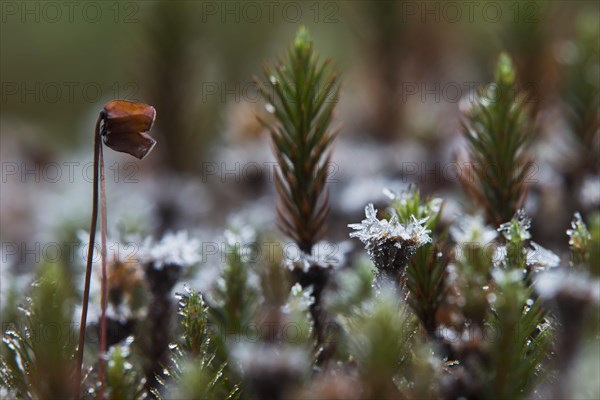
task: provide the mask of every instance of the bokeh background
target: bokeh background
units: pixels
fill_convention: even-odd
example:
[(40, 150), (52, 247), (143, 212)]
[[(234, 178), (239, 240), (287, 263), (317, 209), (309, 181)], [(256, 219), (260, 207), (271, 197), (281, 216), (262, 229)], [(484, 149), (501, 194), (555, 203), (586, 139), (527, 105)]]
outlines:
[(464, 194), (458, 179), (465, 147), (460, 128), (461, 108), (475, 89), (491, 82), (495, 61), (503, 49), (516, 61), (520, 88), (531, 95), (531, 112), (539, 127), (529, 152), (536, 165), (531, 174), (526, 209), (532, 217), (535, 240), (561, 254), (566, 245), (565, 233), (574, 211), (588, 212), (599, 206), (598, 135), (589, 142), (577, 132), (570, 116), (578, 107), (597, 104), (599, 83), (599, 3), (595, 1), (451, 1), (392, 1), (274, 1), (270, 2), (206, 1), (80, 1), (76, 2), (2, 1), (0, 34), (2, 96), (0, 113), (2, 288), (6, 295), (6, 281), (17, 282), (41, 262), (61, 260), (75, 274), (81, 272), (81, 254), (75, 251), (78, 230), (88, 229), (91, 208), (91, 163), (94, 121), (105, 103), (116, 98), (145, 102), (157, 107), (157, 120), (152, 135), (159, 141), (154, 151), (143, 161), (106, 151), (109, 225), (112, 232), (159, 236), (168, 231), (187, 229), (205, 242), (215, 240), (229, 223), (250, 223), (274, 229), (273, 160), (269, 138), (255, 116), (266, 112), (251, 77), (262, 77), (262, 62), (278, 60), (300, 25), (308, 26), (321, 57), (331, 57), (344, 82), (336, 119), (342, 130), (335, 145), (329, 182), (331, 209), (327, 239), (338, 242), (348, 237), (347, 224), (361, 220), (366, 202), (383, 203), (382, 188), (398, 189), (414, 182), (424, 193), (445, 198), (444, 218), (449, 221), (457, 214), (479, 211)]

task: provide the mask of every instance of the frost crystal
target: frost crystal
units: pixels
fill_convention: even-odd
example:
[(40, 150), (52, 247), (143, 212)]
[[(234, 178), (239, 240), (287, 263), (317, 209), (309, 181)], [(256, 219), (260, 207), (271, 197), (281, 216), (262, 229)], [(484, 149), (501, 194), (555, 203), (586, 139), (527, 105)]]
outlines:
[(430, 231), (422, 225), (429, 219), (425, 218), (417, 220), (413, 215), (411, 223), (404, 225), (400, 223), (395, 210), (391, 209), (392, 217), (389, 221), (385, 219), (377, 219), (377, 211), (371, 202), (365, 208), (366, 218), (359, 224), (349, 224), (348, 226), (357, 231), (351, 233), (349, 237), (355, 237), (367, 244), (385, 238), (401, 241), (409, 241), (418, 247), (431, 241), (429, 235)]
[(389, 221), (385, 219), (377, 219), (377, 211), (371, 202), (365, 208), (366, 218), (359, 224), (349, 224), (348, 226), (356, 231), (351, 233), (349, 237), (355, 237), (363, 242), (368, 253), (378, 269), (396, 269), (405, 265), (410, 259), (418, 248), (431, 241), (430, 232), (424, 225), (428, 218), (416, 219), (413, 215), (409, 224), (401, 224), (395, 210), (390, 208), (391, 217)]
[(454, 241), (459, 244), (468, 243), (477, 243), (482, 247), (494, 240), (498, 235), (496, 230), (486, 225), (482, 216), (480, 215), (467, 215), (460, 218), (455, 224), (450, 227), (450, 234)]
[(571, 229), (568, 229), (566, 232), (569, 237), (569, 245), (573, 251), (579, 252), (583, 252), (587, 251), (588, 244), (591, 239), (591, 235), (582, 219), (582, 218), (579, 212), (576, 212), (571, 223)]
[(560, 263), (560, 258), (553, 252), (532, 241), (530, 244), (530, 248), (526, 250), (526, 260), (527, 266), (533, 268), (534, 270), (538, 270), (558, 267)]
[(312, 290), (308, 289), (303, 289), (299, 283), (296, 283), (291, 289), (290, 294), (290, 298), (286, 304), (284, 305), (283, 310), (286, 313), (290, 313), (294, 311), (305, 312), (308, 316), (309, 309), (314, 303), (315, 299), (311, 294)]
[(200, 252), (201, 248), (201, 244), (198, 239), (190, 238), (187, 231), (180, 231), (176, 233), (168, 233), (157, 243), (153, 242), (152, 238), (147, 238), (142, 245), (140, 250), (142, 262), (152, 263), (155, 269), (161, 269), (166, 265), (176, 265), (182, 267), (189, 267), (201, 260)]
[(522, 241), (527, 240), (531, 238), (529, 231), (531, 224), (531, 220), (525, 213), (524, 209), (519, 209), (511, 221), (501, 224), (499, 228), (498, 227), (498, 232), (501, 232), (507, 241), (515, 241), (513, 240)]
[[(532, 241), (525, 249), (526, 262), (526, 266), (533, 271), (540, 272), (540, 271), (559, 267), (560, 263), (560, 257), (550, 250), (547, 249), (537, 243)], [(508, 255), (506, 246), (498, 246), (495, 250), (493, 258), (494, 266), (498, 268), (508, 268), (507, 261), (508, 263), (507, 257)]]

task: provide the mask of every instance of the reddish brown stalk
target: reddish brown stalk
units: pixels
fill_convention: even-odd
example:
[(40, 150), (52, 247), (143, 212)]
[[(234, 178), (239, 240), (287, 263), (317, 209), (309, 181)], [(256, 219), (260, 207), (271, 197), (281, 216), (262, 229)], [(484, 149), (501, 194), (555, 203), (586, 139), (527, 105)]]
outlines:
[(102, 146), (100, 146), (99, 153), (100, 185), (100, 197), (101, 229), (101, 269), (102, 273), (101, 286), (101, 311), (100, 334), (99, 369), (98, 375), (100, 384), (99, 389), (99, 399), (104, 399), (105, 373), (105, 356), (107, 348), (107, 326), (106, 319), (107, 297), (107, 269), (106, 265), (107, 251), (106, 247), (107, 227), (106, 194), (105, 181), (103, 153)]
[(100, 125), (103, 118), (103, 113), (101, 113), (96, 123), (94, 134), (94, 164), (93, 187), (92, 213), (88, 249), (82, 307), (78, 345), (77, 362), (75, 380), (74, 400), (80, 398), (80, 393), (82, 374), (82, 369), (86, 331), (86, 325), (89, 297), (93, 255), (97, 222), (98, 206), (98, 199), (99, 195), (98, 191), (99, 173), (98, 166), (101, 147)]
[[(106, 248), (107, 225), (106, 194), (102, 140), (111, 149), (130, 154), (140, 159), (147, 155), (156, 142), (147, 133), (151, 128), (155, 118), (155, 109), (148, 105), (121, 100), (114, 100), (105, 105), (97, 120), (94, 135), (94, 167), (92, 219), (88, 252), (80, 329), (78, 352), (73, 395), (75, 400), (80, 397), (85, 336), (94, 245), (97, 223), (99, 196), (101, 209), (101, 266), (102, 270), (101, 291), (100, 351), (99, 356), (98, 379), (100, 383), (97, 397), (104, 400), (105, 378), (105, 357), (107, 349), (107, 326), (106, 315), (108, 291), (107, 285)], [(100, 126), (104, 123), (102, 133)]]

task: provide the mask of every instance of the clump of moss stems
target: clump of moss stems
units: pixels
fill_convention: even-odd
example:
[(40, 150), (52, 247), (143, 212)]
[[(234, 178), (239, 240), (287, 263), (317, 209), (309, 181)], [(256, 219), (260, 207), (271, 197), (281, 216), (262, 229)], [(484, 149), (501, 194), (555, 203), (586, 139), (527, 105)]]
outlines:
[(330, 128), (334, 111), (340, 93), (337, 85), (337, 75), (330, 70), (330, 60), (320, 62), (313, 48), (313, 43), (306, 28), (300, 28), (286, 58), (275, 66), (264, 65), (264, 73), (267, 83), (260, 86), (262, 94), (267, 102), (267, 109), (273, 113), (277, 122), (270, 124), (263, 121), (270, 131), (279, 168), (275, 175), (275, 184), (280, 200), (278, 207), (278, 219), (281, 230), (296, 242), (303, 252), (310, 254), (313, 246), (324, 232), (328, 208), (327, 191), (325, 187), (330, 157), (329, 150), (337, 131)]
[(505, 53), (500, 53), (493, 83), (479, 93), (471, 105), (471, 109), (466, 113), (463, 123), (464, 135), (469, 144), (470, 160), (475, 167), (473, 181), (464, 176), (462, 180), (468, 193), (473, 196), (484, 209), (489, 222), (498, 225), (509, 220), (522, 205), (526, 191), (525, 185), (532, 163), (528, 158), (526, 150), (533, 134), (533, 124), (528, 115), (526, 96), (518, 92), (516, 84), (516, 74), (510, 57)]
[[(278, 166), (275, 176), (275, 186), (279, 196), (279, 202), (277, 208), (278, 224), (282, 232), (294, 241), (305, 256), (310, 257), (313, 246), (323, 236), (329, 208), (326, 184), (331, 153), (330, 148), (339, 130), (331, 127), (335, 108), (339, 98), (339, 87), (337, 74), (332, 71), (329, 60), (320, 61), (308, 31), (305, 27), (300, 27), (285, 57), (274, 66), (264, 65), (264, 84), (255, 79), (267, 104), (267, 109), (275, 116), (275, 122), (271, 123), (261, 120), (270, 131)], [(297, 265), (293, 272), (296, 280), (304, 287), (312, 286), (312, 291), (315, 301), (311, 309), (316, 327), (315, 332), (320, 343), (323, 339), (324, 317), (321, 306), (321, 294), (326, 284), (328, 272), (325, 265), (320, 265), (309, 259), (310, 266)]]

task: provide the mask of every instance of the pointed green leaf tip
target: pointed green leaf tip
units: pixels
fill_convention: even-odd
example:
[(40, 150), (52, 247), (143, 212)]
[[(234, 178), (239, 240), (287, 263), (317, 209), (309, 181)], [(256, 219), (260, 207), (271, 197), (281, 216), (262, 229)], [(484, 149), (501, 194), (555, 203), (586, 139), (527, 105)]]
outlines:
[(308, 30), (305, 26), (301, 26), (298, 30), (294, 42), (294, 47), (298, 50), (302, 52), (308, 52), (311, 46), (311, 39)]
[(515, 78), (515, 73), (512, 61), (510, 57), (506, 52), (502, 52), (499, 57), (498, 62), (496, 67), (495, 78), (496, 83), (503, 85), (513, 85)]

